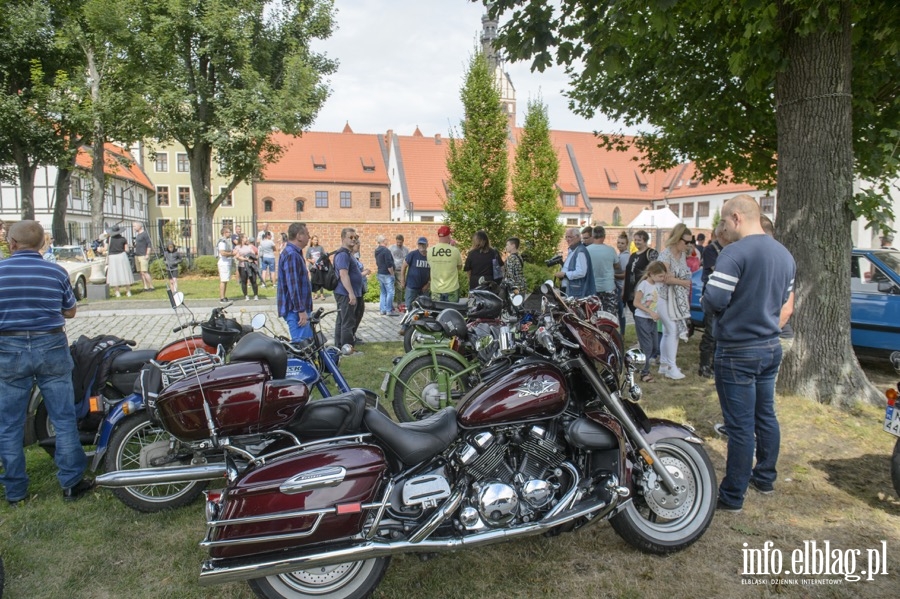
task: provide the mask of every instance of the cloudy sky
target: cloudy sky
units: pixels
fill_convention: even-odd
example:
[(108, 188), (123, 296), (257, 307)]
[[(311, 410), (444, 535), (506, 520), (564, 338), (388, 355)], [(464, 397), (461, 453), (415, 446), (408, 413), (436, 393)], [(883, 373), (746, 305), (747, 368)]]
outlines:
[[(314, 48), (341, 62), (337, 73), (330, 78), (332, 92), (312, 129), (318, 131), (341, 131), (347, 121), (356, 133), (382, 133), (389, 129), (407, 136), (418, 126), (426, 137), (439, 133), (446, 136), (451, 126), (457, 128), (462, 117), (462, 107), (459, 94), (468, 61), (480, 39), (483, 5), (465, 0), (336, 0), (338, 28), (330, 39), (316, 44)], [(568, 85), (563, 69), (531, 74), (527, 63), (506, 64), (517, 93), (517, 125), (521, 125), (528, 100), (541, 96), (548, 106), (551, 129), (580, 131), (618, 131), (619, 127), (601, 118), (588, 121), (572, 113), (562, 92)]]

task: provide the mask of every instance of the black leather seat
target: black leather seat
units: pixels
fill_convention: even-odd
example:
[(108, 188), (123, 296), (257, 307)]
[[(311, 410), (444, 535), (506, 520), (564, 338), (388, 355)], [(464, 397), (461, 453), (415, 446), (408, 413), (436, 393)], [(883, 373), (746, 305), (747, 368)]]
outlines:
[(266, 362), (272, 372), (272, 379), (285, 379), (287, 367), (287, 352), (280, 342), (258, 332), (251, 332), (246, 335), (236, 344), (231, 353), (231, 362), (260, 361)]
[(448, 407), (423, 420), (405, 423), (396, 423), (386, 415), (373, 409), (366, 410), (364, 418), (366, 426), (373, 435), (382, 441), (389, 450), (402, 462), (407, 465), (415, 465), (436, 455), (445, 449), (455, 440), (458, 430), (456, 418), (457, 413), (455, 407)]
[(111, 372), (114, 373), (136, 373), (140, 371), (144, 364), (156, 357), (157, 350), (136, 350), (119, 353), (113, 359), (111, 365)]
[(436, 301), (427, 296), (419, 296), (416, 300), (422, 308), (431, 310), (434, 309), (442, 310), (447, 309), (454, 309), (465, 315), (468, 308), (468, 300), (463, 300), (459, 302)]
[[(310, 438), (321, 438), (345, 435), (361, 432), (366, 404), (366, 392), (361, 389), (352, 389), (351, 391), (338, 395), (307, 403), (298, 418), (289, 425), (288, 430), (296, 435), (303, 441)], [(296, 380), (291, 382), (296, 385)]]

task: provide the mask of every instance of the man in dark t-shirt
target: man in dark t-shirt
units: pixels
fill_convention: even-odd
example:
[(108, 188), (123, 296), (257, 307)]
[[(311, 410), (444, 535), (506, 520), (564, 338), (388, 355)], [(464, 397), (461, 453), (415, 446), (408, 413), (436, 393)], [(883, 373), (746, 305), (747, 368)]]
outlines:
[(775, 382), (782, 356), (779, 334), (793, 310), (793, 288), (796, 266), (788, 250), (761, 229), (759, 205), (749, 195), (740, 195), (727, 201), (722, 210), (723, 237), (730, 242), (719, 254), (701, 301), (704, 311), (714, 315), (716, 344), (715, 361), (716, 386), (728, 439), (726, 473), (719, 487), (718, 511), (740, 512), (748, 486), (763, 494), (773, 494), (777, 473), (776, 466), (780, 448), (780, 430), (774, 407)]
[(141, 223), (135, 223), (133, 228), (135, 235), (134, 240), (135, 262), (136, 269), (140, 274), (145, 291), (153, 291), (152, 277), (149, 271), (149, 264), (151, 248), (151, 239)]

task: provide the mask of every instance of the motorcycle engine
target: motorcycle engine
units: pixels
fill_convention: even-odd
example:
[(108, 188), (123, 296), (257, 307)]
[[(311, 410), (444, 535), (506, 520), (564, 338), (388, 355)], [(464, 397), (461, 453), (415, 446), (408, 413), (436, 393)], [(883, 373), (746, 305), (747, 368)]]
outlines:
[(561, 473), (558, 467), (564, 460), (563, 448), (556, 440), (556, 434), (543, 425), (524, 425), (492, 431), (483, 431), (471, 434), (457, 450), (455, 459), (468, 475), (475, 479), (460, 514), (460, 522), (467, 530), (477, 530), (486, 527), (503, 527), (536, 519), (554, 504), (561, 486), (559, 480)]

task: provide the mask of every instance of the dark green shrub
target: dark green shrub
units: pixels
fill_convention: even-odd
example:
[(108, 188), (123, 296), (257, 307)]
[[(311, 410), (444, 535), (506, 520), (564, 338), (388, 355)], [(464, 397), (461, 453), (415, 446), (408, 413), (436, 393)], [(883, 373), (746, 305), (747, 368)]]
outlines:
[(524, 273), (526, 281), (528, 293), (534, 292), (543, 283), (549, 279), (553, 279), (553, 275), (559, 270), (559, 267), (547, 267), (542, 264), (524, 263)]
[(377, 278), (377, 274), (373, 272), (367, 279), (367, 289), (364, 295), (364, 301), (367, 303), (375, 302), (376, 304), (380, 299), (380, 286)]
[(219, 259), (215, 256), (198, 256), (194, 259), (193, 270), (196, 274), (207, 276), (218, 276), (218, 268), (217, 263)]

